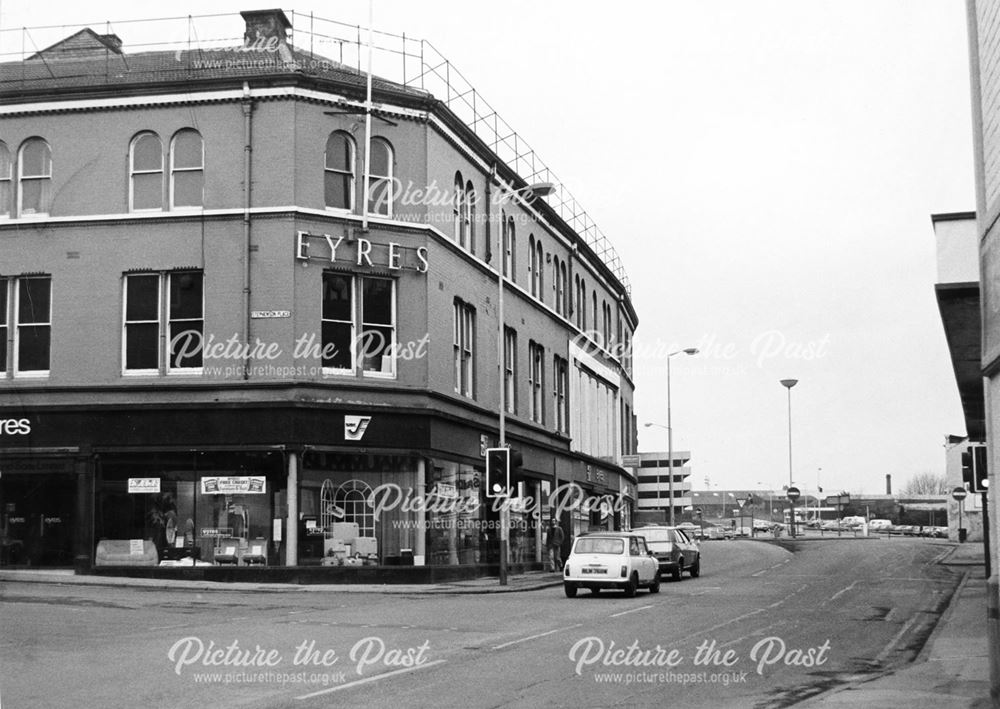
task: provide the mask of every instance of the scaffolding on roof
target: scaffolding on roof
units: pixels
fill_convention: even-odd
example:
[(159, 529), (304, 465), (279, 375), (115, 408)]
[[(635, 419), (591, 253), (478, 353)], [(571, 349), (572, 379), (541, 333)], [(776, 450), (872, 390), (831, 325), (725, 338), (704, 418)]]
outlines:
[[(551, 194), (541, 197), (570, 228), (577, 233), (620, 283), (627, 293), (631, 294), (630, 282), (615, 247), (564, 184), (517, 131), (512, 128), (454, 65), (430, 41), (373, 29), (372, 70), (374, 75), (408, 87), (425, 91), (437, 98), (526, 183), (552, 183), (555, 187)], [(108, 72), (112, 71), (110, 58), (118, 55), (127, 67), (130, 53), (187, 51), (191, 57), (198, 52), (236, 47), (243, 43), (242, 33), (234, 35), (233, 14), (226, 13), (110, 22), (105, 21), (82, 25), (53, 25), (30, 28), (0, 29), (0, 62), (45, 61), (44, 50), (81, 29), (103, 28), (102, 37), (121, 37), (121, 56), (108, 47)], [(291, 11), (291, 46), (314, 57), (331, 60), (360, 72), (367, 71), (368, 28)]]

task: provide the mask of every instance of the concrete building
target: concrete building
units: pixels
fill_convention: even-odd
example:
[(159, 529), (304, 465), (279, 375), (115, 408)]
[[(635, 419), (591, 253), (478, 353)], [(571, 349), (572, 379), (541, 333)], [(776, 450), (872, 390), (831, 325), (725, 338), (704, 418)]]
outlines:
[[(609, 242), (541, 160), (473, 90), (419, 39), (381, 35), (398, 45), (378, 56), (396, 75), (372, 78), (370, 104), (357, 29), (310, 17), (295, 29), (281, 10), (125, 25), (136, 39), (82, 29), (0, 68), (0, 500), (3, 564), (94, 566), (172, 561), (298, 566), (330, 563), (480, 565), (497, 561), (499, 516), (482, 491), (485, 451), (500, 440), (499, 412), (503, 401), (506, 441), (524, 456), (514, 480), (522, 496), (546, 502), (515, 507), (511, 528), (515, 559), (541, 560), (541, 522), (554, 486), (573, 482), (587, 494), (615, 501), (610, 517), (589, 511), (588, 523), (627, 526), (635, 495), (634, 477), (619, 464), (636, 447), (630, 346), (637, 322), (624, 269)], [(565, 525), (575, 513), (559, 509)]]
[[(948, 491), (963, 486), (962, 456), (972, 445), (985, 442), (986, 433), (985, 400), (981, 366), (982, 329), (981, 320), (979, 265), (979, 241), (974, 212), (931, 215), (935, 234), (937, 273), (935, 293), (964, 414), (967, 437), (949, 437), (946, 441), (945, 468)], [(962, 503), (948, 497), (948, 516), (949, 538), (958, 542), (960, 528), (965, 529), (968, 541), (983, 541), (983, 509), (981, 495), (970, 494)]]
[[(670, 474), (670, 457), (667, 451), (661, 452), (639, 452), (641, 466), (635, 469), (637, 477), (637, 511), (650, 513), (662, 510), (665, 520), (669, 520), (671, 503)], [(691, 458), (690, 451), (673, 451), (673, 502), (675, 521), (678, 521), (685, 508), (692, 505), (690, 476), (692, 471), (688, 464)]]

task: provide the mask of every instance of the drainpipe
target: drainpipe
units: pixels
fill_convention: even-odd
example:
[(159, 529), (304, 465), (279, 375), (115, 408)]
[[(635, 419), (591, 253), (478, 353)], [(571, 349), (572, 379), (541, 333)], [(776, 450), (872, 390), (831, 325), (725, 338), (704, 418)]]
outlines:
[(365, 142), (363, 188), (363, 209), (362, 232), (367, 233), (369, 226), (369, 211), (368, 207), (370, 183), (371, 145), (372, 86), (373, 8), (373, 0), (369, 0), (369, 11), (367, 57), (366, 101), (365, 106)]
[(244, 262), (243, 285), (243, 312), (244, 316), (243, 331), (243, 341), (245, 345), (245, 351), (243, 365), (243, 379), (248, 381), (250, 361), (249, 357), (250, 319), (251, 267), (251, 163), (252, 144), (251, 121), (253, 105), (249, 84), (244, 82), (243, 89), (242, 108), (244, 120), (244, 167), (243, 190), (244, 203), (243, 208), (243, 244)]

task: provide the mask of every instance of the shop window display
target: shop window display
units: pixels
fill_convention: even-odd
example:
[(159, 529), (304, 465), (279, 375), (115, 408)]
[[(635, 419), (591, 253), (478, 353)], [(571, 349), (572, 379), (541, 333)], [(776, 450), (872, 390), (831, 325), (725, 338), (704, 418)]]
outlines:
[(305, 565), (360, 565), (377, 564), (394, 565), (412, 563), (418, 534), (423, 532), (416, 527), (416, 513), (405, 509), (403, 502), (413, 497), (417, 479), (417, 459), (407, 456), (331, 453), (311, 451), (305, 455), (300, 481), (299, 563)]
[(140, 539), (153, 541), (160, 563), (210, 564), (228, 561), (231, 555), (237, 563), (248, 563), (243, 557), (253, 558), (256, 563), (280, 560), (279, 545), (272, 544), (273, 520), (284, 514), (283, 461), (279, 454), (226, 452), (175, 454), (150, 452), (142, 454), (105, 454), (99, 463), (95, 516), (95, 541)]

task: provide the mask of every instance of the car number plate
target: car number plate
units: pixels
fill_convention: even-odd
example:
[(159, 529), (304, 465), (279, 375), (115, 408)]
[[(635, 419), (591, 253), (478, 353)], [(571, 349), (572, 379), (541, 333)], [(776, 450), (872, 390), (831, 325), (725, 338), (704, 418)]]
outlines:
[(600, 568), (583, 568), (582, 571), (585, 574), (606, 574), (606, 569)]

